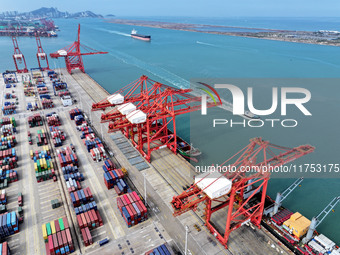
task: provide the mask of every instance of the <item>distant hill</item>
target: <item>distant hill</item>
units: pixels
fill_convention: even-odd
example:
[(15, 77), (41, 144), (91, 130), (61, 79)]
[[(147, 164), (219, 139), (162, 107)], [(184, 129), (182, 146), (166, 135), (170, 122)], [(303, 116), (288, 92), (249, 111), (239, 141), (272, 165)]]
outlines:
[(6, 12), (1, 14), (4, 15), (8, 17), (10, 17), (14, 16), (20, 19), (32, 19), (51, 18), (88, 18), (86, 17), (95, 18), (103, 18), (103, 16), (99, 14), (96, 14), (90, 11), (85, 11), (73, 13), (59, 11), (57, 8), (52, 8), (43, 7), (36, 10), (28, 12), (23, 13), (13, 12)]

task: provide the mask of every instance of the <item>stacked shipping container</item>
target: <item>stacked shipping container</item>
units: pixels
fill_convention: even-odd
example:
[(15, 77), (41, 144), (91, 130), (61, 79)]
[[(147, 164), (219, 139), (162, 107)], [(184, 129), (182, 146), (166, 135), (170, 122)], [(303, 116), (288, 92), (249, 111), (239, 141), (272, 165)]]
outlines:
[[(34, 162), (34, 166), (35, 174), (37, 181), (38, 182), (39, 182), (51, 179), (55, 176), (55, 171), (51, 157), (49, 150), (37, 151), (36, 150), (34, 154), (32, 150), (30, 152), (31, 158)], [(48, 150), (48, 148), (46, 145), (45, 148), (47, 147)]]
[(174, 254), (172, 250), (168, 245), (166, 242), (165, 244), (163, 244), (145, 253), (145, 255), (172, 255)]
[(42, 118), (40, 114), (35, 114), (32, 116), (28, 117), (28, 123), (30, 128), (34, 127), (41, 126), (43, 125)]
[(18, 219), (16, 213), (17, 212), (11, 211), (13, 212), (3, 213), (5, 214), (0, 214), (0, 234), (1, 238), (5, 238), (6, 237), (14, 234), (19, 232), (18, 223)]
[(103, 167), (102, 167), (104, 171), (103, 177), (104, 175), (104, 183), (108, 190), (109, 189), (114, 188), (117, 194), (120, 195), (124, 193), (129, 192), (131, 191), (123, 178), (124, 176), (122, 169), (115, 169), (115, 165), (113, 163), (110, 159), (106, 160), (105, 161)]
[(59, 254), (69, 254), (74, 252), (74, 246), (67, 218), (66, 217), (60, 218), (56, 220), (52, 220), (52, 221), (42, 225), (42, 230), (43, 236), (46, 246), (46, 254), (54, 255)]
[(136, 225), (141, 222), (147, 220), (148, 216), (147, 215), (147, 209), (136, 192), (134, 191), (135, 192), (128, 193), (121, 196), (117, 198), (117, 205), (128, 227), (130, 227)]

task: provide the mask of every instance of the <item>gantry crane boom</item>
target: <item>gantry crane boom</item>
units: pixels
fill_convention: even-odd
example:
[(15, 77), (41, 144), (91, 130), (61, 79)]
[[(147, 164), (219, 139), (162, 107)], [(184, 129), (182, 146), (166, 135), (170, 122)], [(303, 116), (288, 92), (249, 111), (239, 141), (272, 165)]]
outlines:
[[(220, 165), (220, 168), (226, 167), (226, 171), (221, 172), (218, 177), (214, 177), (215, 172), (203, 173), (196, 178), (193, 185), (182, 193), (174, 197), (171, 203), (174, 210), (174, 216), (178, 216), (190, 210), (196, 210), (199, 204), (204, 202), (205, 212), (205, 224), (212, 234), (226, 247), (230, 233), (244, 224), (249, 221), (259, 227), (262, 219), (267, 187), (270, 174), (270, 170), (292, 161), (314, 151), (314, 147), (307, 145), (291, 148), (274, 145), (259, 138), (250, 139), (250, 144), (241, 150), (229, 159)], [(211, 221), (212, 214), (227, 207), (227, 217), (226, 228), (223, 235), (216, 229)], [(226, 179), (231, 183), (231, 187), (229, 191), (219, 197), (211, 197), (211, 190), (218, 187), (222, 190), (224, 188), (220, 186), (223, 180), (227, 183)], [(250, 186), (256, 187), (252, 193), (245, 198), (244, 194)], [(228, 163), (232, 160), (236, 160), (232, 164)], [(254, 169), (248, 172), (244, 169)], [(257, 197), (260, 191), (262, 191), (260, 197)], [(279, 151), (274, 154), (274, 149)]]
[[(175, 119), (178, 115), (195, 111), (201, 109), (201, 97), (192, 95), (192, 89), (184, 89), (171, 87), (152, 80), (145, 76), (141, 76), (139, 79), (129, 84), (120, 90), (101, 101), (92, 105), (92, 111), (103, 110), (109, 107), (117, 107), (106, 113), (102, 114), (101, 119), (102, 122), (110, 121), (109, 126), (109, 132), (121, 130), (126, 137), (131, 139), (131, 141), (143, 156), (149, 161), (151, 160), (151, 152), (161, 148), (167, 147), (176, 154), (177, 150), (177, 139)], [(223, 104), (217, 94), (218, 102), (207, 102), (207, 108), (217, 106)], [(123, 110), (124, 107), (129, 107), (130, 111)], [(136, 119), (138, 115), (139, 120)]]
[[(73, 69), (79, 69), (83, 72), (85, 72), (82, 56), (89, 55), (103, 54), (107, 54), (109, 52), (98, 51), (86, 46), (81, 44), (80, 41), (80, 23), (78, 26), (78, 30), (77, 39), (74, 43), (56, 52), (50, 54), (51, 59), (52, 58), (56, 58), (63, 57), (65, 58), (66, 67), (69, 73), (71, 74)], [(82, 48), (86, 52), (80, 52)]]
[(282, 204), (283, 201), (301, 184), (304, 179), (302, 176), (293, 182), (289, 187), (285, 189), (282, 193), (278, 192), (276, 198), (274, 205), (272, 205), (265, 209), (265, 210), (264, 214), (266, 215), (270, 214), (271, 216), (275, 215)]
[(331, 212), (332, 212), (335, 207), (340, 201), (340, 196), (336, 197), (334, 197), (332, 201), (320, 212), (317, 216), (313, 217), (309, 228), (305, 238), (303, 239), (303, 243), (307, 243), (312, 237), (316, 229), (329, 214)]
[[(14, 63), (18, 74), (19, 73), (27, 73), (28, 71), (24, 55), (22, 53), (19, 48), (19, 46), (17, 40), (15, 36), (13, 36), (12, 39), (13, 44), (14, 48), (14, 52), (13, 57)], [(21, 69), (19, 66), (21, 63), (23, 66)]]
[[(37, 34), (36, 36), (36, 41), (38, 49), (36, 56), (37, 56), (38, 63), (39, 67), (42, 71), (47, 70), (49, 70), (49, 64), (47, 55), (44, 51), (42, 47), (40, 38)], [(45, 60), (45, 65), (46, 66), (42, 67), (42, 62), (44, 62)]]

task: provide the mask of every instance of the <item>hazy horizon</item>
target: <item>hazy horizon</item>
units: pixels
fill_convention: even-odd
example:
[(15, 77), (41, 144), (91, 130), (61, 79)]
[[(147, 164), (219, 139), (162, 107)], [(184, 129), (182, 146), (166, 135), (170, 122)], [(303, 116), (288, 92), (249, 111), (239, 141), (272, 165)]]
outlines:
[(95, 4), (91, 1), (87, 1), (73, 0), (70, 6), (70, 1), (64, 0), (53, 0), (47, 5), (45, 0), (31, 0), (28, 2), (25, 0), (17, 0), (14, 2), (10, 0), (3, 0), (1, 11), (13, 11), (26, 12), (45, 7), (49, 8), (54, 7), (61, 11), (74, 12), (85, 11), (89, 10), (95, 13), (104, 15), (111, 14), (122, 17), (127, 16), (154, 17), (160, 16), (177, 17), (214, 17), (218, 18), (227, 17), (296, 17), (301, 18), (324, 17), (331, 18), (340, 17), (340, 1), (336, 0), (326, 0), (322, 2), (314, 0), (310, 1), (304, 0), (297, 1), (293, 0), (287, 0), (283, 2), (274, 2), (271, 0), (259, 0), (255, 2), (252, 0), (245, 0), (241, 2), (236, 2), (225, 0), (212, 0), (208, 2), (201, 0), (188, 0), (184, 2), (177, 0), (166, 2), (161, 2), (154, 0), (138, 1), (140, 0), (132, 0), (124, 2), (105, 0), (97, 0)]

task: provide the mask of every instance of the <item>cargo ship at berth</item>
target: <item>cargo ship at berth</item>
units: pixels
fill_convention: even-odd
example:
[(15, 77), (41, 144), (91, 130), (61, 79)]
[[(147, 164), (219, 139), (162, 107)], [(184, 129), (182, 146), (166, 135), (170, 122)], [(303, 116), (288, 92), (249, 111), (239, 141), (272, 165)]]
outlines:
[[(177, 152), (181, 155), (186, 159), (196, 161), (194, 162), (198, 162), (198, 158), (202, 153), (199, 149), (194, 147), (183, 139), (177, 135), (176, 139), (177, 141)], [(168, 128), (168, 133), (170, 134), (174, 134), (169, 130)]]
[(137, 39), (145, 41), (151, 41), (151, 36), (149, 35), (142, 35), (137, 33), (137, 30), (133, 29), (131, 32), (131, 37)]

